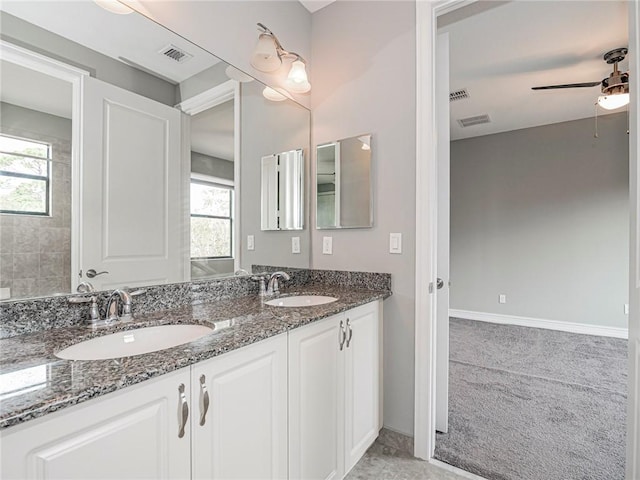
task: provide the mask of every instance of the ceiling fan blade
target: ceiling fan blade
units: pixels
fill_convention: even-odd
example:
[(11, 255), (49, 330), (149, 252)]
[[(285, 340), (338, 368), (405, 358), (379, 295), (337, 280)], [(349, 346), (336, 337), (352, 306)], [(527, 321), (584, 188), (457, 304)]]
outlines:
[(532, 90), (536, 90), (559, 89), (574, 88), (593, 87), (601, 84), (602, 83), (599, 81), (596, 82), (591, 82), (577, 83), (567, 84), (553, 85), (536, 87), (532, 87)]

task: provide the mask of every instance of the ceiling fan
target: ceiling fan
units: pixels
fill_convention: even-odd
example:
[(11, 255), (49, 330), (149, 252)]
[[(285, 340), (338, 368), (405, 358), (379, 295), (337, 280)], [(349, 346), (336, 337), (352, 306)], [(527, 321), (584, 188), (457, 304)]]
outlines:
[(623, 61), (628, 51), (624, 46), (605, 53), (603, 57), (607, 64), (613, 65), (613, 72), (607, 77), (600, 81), (532, 87), (532, 90), (542, 90), (593, 87), (600, 84), (602, 94), (598, 99), (598, 104), (606, 109), (613, 109), (621, 107), (629, 103), (629, 73), (619, 71), (618, 64)]

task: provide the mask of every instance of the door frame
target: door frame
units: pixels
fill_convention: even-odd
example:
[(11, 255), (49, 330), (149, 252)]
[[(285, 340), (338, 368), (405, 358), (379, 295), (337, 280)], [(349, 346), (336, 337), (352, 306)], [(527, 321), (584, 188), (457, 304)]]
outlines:
[[(241, 268), (241, 243), (240, 212), (241, 206), (239, 201), (241, 188), (240, 175), (240, 115), (241, 107), (240, 82), (233, 80), (229, 80), (178, 103), (175, 107), (190, 117), (228, 101), (234, 99), (234, 174), (233, 187), (234, 191), (233, 234), (233, 242), (232, 249), (234, 260), (234, 272)], [(185, 140), (190, 136), (190, 123), (188, 119), (183, 120), (183, 145), (191, 144)], [(186, 158), (183, 165), (190, 165), (190, 149), (183, 148), (183, 154)], [(189, 167), (184, 173), (187, 178), (186, 183), (190, 183), (191, 172)], [(190, 273), (190, 255), (187, 251), (187, 258), (185, 264)], [(185, 245), (190, 245), (190, 231), (186, 231), (187, 240)]]
[[(435, 87), (436, 61), (437, 17), (476, 2), (478, 0), (444, 0), (440, 1), (416, 0), (416, 216), (415, 329), (415, 392), (414, 415), (414, 456), (434, 463), (435, 435), (435, 423), (436, 309), (435, 294), (430, 293), (430, 286), (436, 279), (436, 265), (437, 244), (436, 239), (437, 203), (437, 146), (436, 91)], [(639, 63), (636, 57), (640, 46), (638, 36), (640, 7), (637, 2), (629, 2), (629, 19), (630, 69), (631, 73), (630, 135), (629, 140), (630, 174), (632, 193), (631, 198), (638, 199), (638, 145), (637, 136), (638, 128), (639, 92), (638, 79), (640, 75)], [(627, 435), (627, 478), (636, 478), (640, 475), (638, 454), (636, 449), (640, 448), (640, 438), (638, 412), (640, 397), (640, 373), (637, 366), (640, 361), (640, 345), (630, 344), (629, 373), (628, 425), (632, 426)], [(640, 328), (638, 317), (639, 301), (633, 297), (640, 286), (640, 271), (638, 245), (630, 245), (630, 301), (631, 311), (629, 329), (636, 331)], [(630, 213), (632, 229), (640, 236), (640, 223), (632, 217), (640, 213), (640, 205), (632, 204)]]
[(81, 158), (82, 118), (82, 79), (91, 75), (89, 72), (19, 46), (4, 40), (0, 40), (0, 52), (2, 60), (22, 66), (70, 83), (72, 88), (71, 151), (71, 241), (70, 291), (75, 291), (80, 278), (77, 274), (80, 270), (80, 247), (81, 243), (80, 212)]

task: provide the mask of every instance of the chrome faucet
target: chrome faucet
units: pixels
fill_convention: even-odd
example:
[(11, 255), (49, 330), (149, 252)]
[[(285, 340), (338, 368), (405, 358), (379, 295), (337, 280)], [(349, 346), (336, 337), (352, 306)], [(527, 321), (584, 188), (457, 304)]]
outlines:
[(266, 292), (266, 296), (270, 296), (279, 294), (279, 283), (278, 279), (280, 278), (286, 281), (290, 280), (290, 276), (285, 272), (281, 271), (278, 271), (271, 274), (269, 278), (267, 287)]
[(109, 297), (106, 306), (106, 316), (105, 321), (109, 323), (117, 321), (128, 322), (133, 319), (131, 308), (132, 304), (132, 297), (145, 293), (147, 291), (142, 289), (131, 292), (130, 293), (127, 287), (122, 287), (124, 288), (114, 290)]

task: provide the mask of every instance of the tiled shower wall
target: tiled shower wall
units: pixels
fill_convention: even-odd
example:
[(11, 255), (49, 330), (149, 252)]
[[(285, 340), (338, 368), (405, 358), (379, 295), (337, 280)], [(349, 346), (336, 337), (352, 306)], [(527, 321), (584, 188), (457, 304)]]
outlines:
[[(8, 135), (47, 142), (52, 144), (51, 215), (47, 217), (41, 216), (16, 215), (0, 214), (0, 288), (9, 289), (10, 298), (21, 298), (70, 292), (71, 222), (71, 125), (70, 120), (2, 103), (2, 123), (0, 131)], [(68, 135), (60, 133), (53, 137), (50, 133), (65, 132), (63, 128), (47, 128), (47, 122), (68, 125)], [(28, 116), (30, 120), (27, 125), (19, 119)], [(38, 121), (33, 121), (34, 115), (38, 117)], [(28, 114), (23, 117), (21, 113)]]

